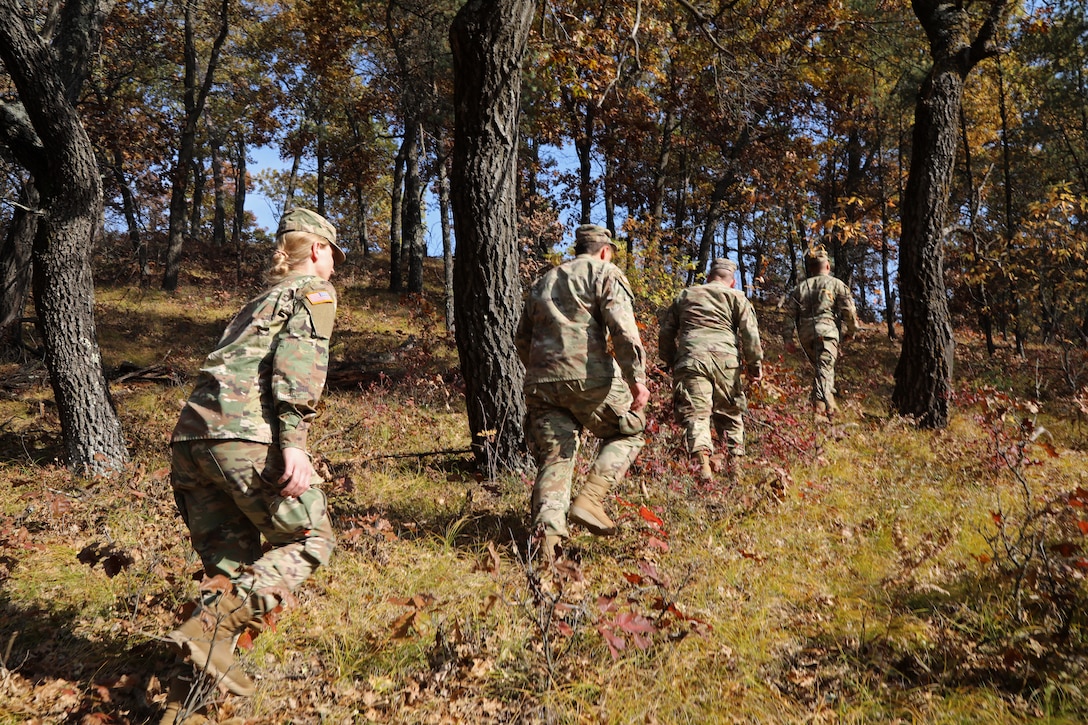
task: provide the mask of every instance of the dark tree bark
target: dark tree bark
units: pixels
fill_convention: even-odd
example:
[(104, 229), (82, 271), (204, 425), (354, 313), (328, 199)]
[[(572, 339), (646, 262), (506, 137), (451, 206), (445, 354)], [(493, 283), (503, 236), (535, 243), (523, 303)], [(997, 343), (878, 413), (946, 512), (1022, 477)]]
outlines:
[(996, 53), (993, 41), (997, 26), (1008, 0), (989, 0), (988, 14), (975, 37), (971, 37), (971, 19), (965, 8), (935, 0), (913, 0), (913, 8), (929, 39), (933, 66), (921, 85), (916, 105), (910, 170), (903, 200), (900, 269), (900, 287), (903, 322), (903, 342), (896, 370), (892, 406), (900, 414), (914, 416), (921, 427), (942, 428), (948, 424), (952, 384), (954, 345), (943, 273), (943, 232), (956, 153), (958, 117), (966, 76), (979, 61)]
[(404, 183), (408, 140), (406, 131), (406, 136), (402, 143), (394, 162), (393, 179), (391, 198), (389, 264), (390, 273), (389, 290), (393, 292), (399, 292), (403, 290), (402, 253), (403, 246), (402, 237), (402, 209), (404, 197)]
[(454, 284), (454, 263), (452, 237), (452, 231), (450, 223), (450, 186), (447, 165), (450, 158), (444, 151), (437, 160), (437, 192), (439, 203), (441, 233), (443, 249), (444, 311), (445, 324), (447, 331), (453, 332), (456, 327), (455, 319)]
[(61, 5), (59, 24), (51, 46), (36, 33), (21, 1), (0, 0), (0, 57), (17, 91), (21, 106), (0, 102), (0, 136), (15, 158), (32, 174), (39, 195), (38, 222), (33, 244), (33, 286), (46, 363), (60, 417), (69, 465), (78, 472), (107, 475), (118, 473), (128, 460), (125, 442), (103, 372), (94, 319), (94, 292), (90, 258), (93, 242), (101, 227), (103, 209), (101, 181), (92, 146), (74, 106), (100, 38), (101, 24), (111, 4), (76, 0)]
[(173, 291), (177, 288), (185, 242), (185, 216), (190, 166), (195, 155), (197, 127), (211, 88), (221, 49), (229, 31), (229, 0), (221, 0), (219, 27), (206, 64), (205, 75), (198, 87), (197, 80), (198, 66), (195, 33), (191, 3), (184, 3), (185, 62), (183, 97), (185, 112), (177, 158), (171, 177), (172, 186), (171, 190), (168, 246), (162, 286), (165, 291)]
[(534, 11), (533, 0), (469, 0), (457, 14), (450, 31), (455, 79), (455, 134), (451, 181), (457, 248), (454, 270), (456, 337), (462, 373), (465, 379), (468, 417), (477, 463), (488, 474), (502, 468), (524, 469), (528, 464), (524, 443), (523, 367), (517, 357), (513, 341), (522, 308), (515, 202), (521, 73), (520, 68)]
[(425, 188), (421, 173), (422, 137), (422, 127), (418, 121), (413, 121), (409, 147), (406, 154), (406, 164), (404, 184), (404, 199), (402, 213), (402, 243), (406, 249), (408, 258), (408, 266), (407, 289), (409, 293), (420, 294), (423, 290), (423, 262), (426, 250), (423, 216), (423, 199)]
[(227, 242), (226, 233), (226, 199), (224, 191), (223, 159), (221, 151), (222, 142), (218, 136), (213, 133), (209, 140), (213, 186), (214, 209), (213, 214), (212, 235), (213, 243), (220, 248), (225, 247)]
[(19, 201), (0, 247), (0, 350), (16, 351), (22, 346), (21, 321), (28, 297), (32, 272), (32, 252), (38, 224), (39, 195), (31, 179), (23, 184)]

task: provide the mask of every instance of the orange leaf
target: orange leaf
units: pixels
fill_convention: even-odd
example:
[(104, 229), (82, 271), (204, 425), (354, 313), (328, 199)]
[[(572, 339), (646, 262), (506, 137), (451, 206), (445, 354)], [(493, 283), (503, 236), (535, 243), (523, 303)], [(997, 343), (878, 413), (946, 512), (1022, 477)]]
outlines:
[(639, 507), (639, 515), (647, 522), (659, 528), (663, 526), (663, 520), (659, 517), (651, 510), (643, 505)]
[(1088, 521), (1082, 520), (1078, 520), (1077, 524), (1082, 534), (1088, 535)]

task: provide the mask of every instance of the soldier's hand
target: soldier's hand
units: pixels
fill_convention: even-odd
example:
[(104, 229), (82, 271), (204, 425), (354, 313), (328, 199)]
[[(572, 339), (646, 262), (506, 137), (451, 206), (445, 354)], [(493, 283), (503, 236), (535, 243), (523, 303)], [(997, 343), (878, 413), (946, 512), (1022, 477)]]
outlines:
[(631, 389), (634, 401), (630, 409), (636, 412), (640, 411), (644, 408), (648, 401), (650, 396), (650, 392), (644, 384), (636, 382)]
[(289, 447), (282, 450), (285, 470), (279, 481), (285, 487), (279, 492), (282, 497), (298, 497), (310, 488), (310, 483), (313, 473), (312, 463), (306, 451), (299, 448)]

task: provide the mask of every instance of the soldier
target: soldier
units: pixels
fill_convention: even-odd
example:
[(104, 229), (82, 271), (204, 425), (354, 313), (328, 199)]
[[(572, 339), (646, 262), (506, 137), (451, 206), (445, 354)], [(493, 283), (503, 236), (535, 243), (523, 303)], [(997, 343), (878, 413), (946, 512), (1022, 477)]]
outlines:
[(685, 427), (685, 441), (689, 454), (699, 459), (699, 478), (707, 482), (714, 477), (709, 458), (713, 447), (710, 425), (712, 419), (718, 435), (731, 457), (743, 456), (745, 452), (743, 414), (747, 406), (740, 371), (745, 366), (749, 382), (758, 382), (762, 376), (761, 362), (763, 355), (754, 309), (743, 293), (735, 288), (737, 264), (723, 257), (713, 262), (706, 283), (681, 291), (662, 318), (659, 335), (659, 355), (666, 365), (672, 367), (674, 409), (677, 422)]
[[(537, 281), (527, 299), (516, 337), (517, 351), (526, 369), (527, 438), (538, 467), (532, 498), (533, 523), (543, 527), (545, 534), (544, 554), (551, 559), (569, 536), (568, 517), (597, 535), (612, 535), (617, 527), (604, 511), (604, 500), (610, 488), (623, 478), (644, 443), (641, 434), (646, 424), (641, 412), (650, 396), (645, 384), (645, 353), (635, 321), (632, 292), (624, 273), (611, 262), (616, 248), (608, 228), (586, 223), (576, 228), (576, 258), (548, 271)], [(603, 441), (581, 492), (571, 504), (572, 473), (583, 427)], [(609, 353), (609, 337), (615, 354)]]
[(835, 367), (840, 345), (840, 324), (842, 328), (842, 343), (848, 340), (856, 333), (857, 321), (854, 304), (850, 290), (843, 282), (830, 275), (830, 265), (827, 254), (822, 246), (816, 246), (806, 251), (805, 262), (807, 279), (790, 292), (784, 301), (786, 316), (783, 338), (788, 352), (795, 353), (797, 349), (792, 342), (795, 328), (803, 350), (815, 370), (811, 397), (817, 416), (831, 418), (838, 410), (835, 395)]
[[(337, 305), (336, 292), (328, 280), (344, 257), (332, 224), (311, 210), (294, 208), (281, 217), (268, 280), (272, 286), (249, 302), (229, 323), (214, 352), (209, 355), (173, 432), (171, 482), (179, 512), (190, 530), (192, 543), (209, 577), (223, 575), (230, 583), (203, 592), (192, 617), (166, 636), (198, 667), (235, 694), (252, 695), (255, 684), (233, 660), (234, 638), (248, 627), (259, 628), (260, 620), (328, 560), (335, 542), (323, 492), (307, 449), (307, 436), (327, 376), (329, 345)], [(174, 687), (162, 723), (174, 723), (185, 694)], [(262, 554), (262, 535), (268, 546)]]

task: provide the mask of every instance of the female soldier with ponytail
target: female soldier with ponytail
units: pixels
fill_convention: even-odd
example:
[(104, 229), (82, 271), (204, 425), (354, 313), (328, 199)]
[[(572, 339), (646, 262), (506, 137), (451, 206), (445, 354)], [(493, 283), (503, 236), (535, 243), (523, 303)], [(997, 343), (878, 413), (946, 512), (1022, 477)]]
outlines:
[[(345, 259), (332, 224), (312, 210), (294, 208), (280, 220), (275, 251), (267, 277), (270, 287), (251, 301), (232, 319), (216, 348), (206, 360), (172, 435), (172, 484), (176, 502), (208, 577), (192, 617), (166, 636), (202, 670), (235, 694), (252, 695), (255, 684), (232, 658), (236, 637), (248, 627), (259, 627), (264, 616), (328, 560), (335, 542), (324, 498), (307, 449), (307, 435), (327, 374), (330, 339), (336, 310), (336, 293), (329, 281), (335, 265)], [(173, 687), (162, 723), (172, 723), (181, 712), (188, 687)]]

